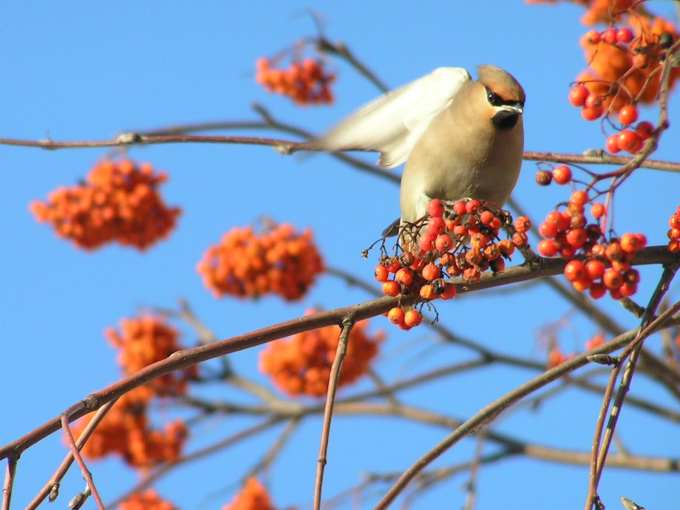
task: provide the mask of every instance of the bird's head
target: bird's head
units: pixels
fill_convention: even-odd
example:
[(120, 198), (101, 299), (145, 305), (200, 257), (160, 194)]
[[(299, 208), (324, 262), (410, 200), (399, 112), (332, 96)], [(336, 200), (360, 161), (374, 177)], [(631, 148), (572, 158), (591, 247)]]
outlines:
[(488, 65), (480, 65), (478, 69), (479, 92), (484, 94), (485, 108), (491, 120), (496, 127), (503, 130), (510, 129), (516, 125), (519, 118), (523, 113), (525, 96), (523, 88), (513, 76), (499, 67)]

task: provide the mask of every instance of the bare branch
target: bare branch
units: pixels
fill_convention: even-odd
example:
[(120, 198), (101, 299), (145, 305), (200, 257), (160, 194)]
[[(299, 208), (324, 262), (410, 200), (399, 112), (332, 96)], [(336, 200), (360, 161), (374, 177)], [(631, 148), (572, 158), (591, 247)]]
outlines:
[(7, 460), (7, 464), (6, 468), (4, 481), (3, 486), (3, 495), (1, 509), (4, 510), (10, 510), (13, 487), (15, 476), (16, 475), (17, 459), (16, 457), (9, 457)]
[(354, 319), (352, 315), (348, 315), (343, 321), (342, 330), (340, 334), (337, 348), (330, 372), (326, 400), (324, 408), (323, 421), (314, 488), (314, 510), (320, 510), (323, 483), (324, 471), (327, 460), (327, 452), (330, 434), (330, 430), (337, 387), (340, 377), (343, 363), (347, 350), (347, 346), (352, 328), (354, 324)]
[(61, 418), (61, 424), (66, 436), (67, 443), (70, 449), (72, 454), (79, 466), (82, 474), (86, 481), (88, 487), (95, 500), (97, 506), (99, 510), (105, 510), (103, 502), (94, 483), (92, 476), (80, 453), (75, 441), (74, 437), (70, 428), (68, 416), (65, 413)]
[[(28, 505), (25, 510), (35, 510), (44, 500), (49, 495), (52, 502), (58, 495), (60, 481), (67, 472), (74, 460), (73, 453), (69, 452), (50, 479)], [(76, 442), (76, 446), (78, 450), (82, 449), (96, 428), (117, 400), (112, 400), (101, 407), (87, 424), (80, 434)]]
[(384, 510), (402, 491), (411, 480), (430, 463), (463, 438), (481, 426), (496, 418), (504, 409), (520, 400), (525, 396), (566, 374), (588, 363), (588, 357), (595, 353), (609, 353), (626, 345), (637, 336), (643, 338), (653, 333), (664, 321), (657, 319), (644, 329), (638, 332), (632, 331), (619, 336), (598, 349), (577, 356), (531, 380), (484, 407), (472, 417), (468, 419), (431, 450), (419, 459), (407, 470), (402, 475), (384, 496), (375, 508), (379, 510)]
[[(65, 413), (70, 420), (74, 420), (100, 407), (106, 403), (139, 386), (165, 374), (217, 357), (249, 348), (304, 331), (335, 324), (339, 325), (349, 314), (357, 321), (384, 313), (397, 304), (407, 305), (415, 303), (420, 298), (412, 296), (386, 297), (364, 303), (313, 314), (267, 327), (225, 340), (178, 351), (161, 361), (149, 365), (135, 374), (89, 395), (86, 399), (73, 404)], [(480, 281), (471, 283), (458, 279), (452, 281), (457, 287), (459, 293), (470, 292), (562, 273), (566, 261), (562, 259), (540, 259), (532, 264), (513, 267), (502, 273), (483, 275)], [(60, 428), (61, 418), (57, 416), (24, 436), (0, 448), (0, 459), (5, 458), (9, 455), (18, 455), (29, 447)], [(653, 246), (640, 251), (632, 262), (636, 265), (659, 264), (671, 263), (679, 259), (678, 255), (669, 253), (665, 246)]]

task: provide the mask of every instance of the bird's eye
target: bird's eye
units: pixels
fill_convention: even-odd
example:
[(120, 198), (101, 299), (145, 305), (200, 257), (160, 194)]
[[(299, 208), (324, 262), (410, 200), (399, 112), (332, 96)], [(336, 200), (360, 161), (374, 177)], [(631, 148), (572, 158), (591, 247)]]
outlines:
[(503, 104), (503, 101), (500, 96), (495, 93), (492, 91), (487, 89), (487, 98), (490, 104), (494, 106), (499, 106)]

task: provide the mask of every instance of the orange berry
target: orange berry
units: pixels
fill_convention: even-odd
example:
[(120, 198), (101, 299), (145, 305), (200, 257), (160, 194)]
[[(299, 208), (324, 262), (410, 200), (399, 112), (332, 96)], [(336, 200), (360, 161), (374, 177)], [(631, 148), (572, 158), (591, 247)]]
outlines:
[(603, 277), (603, 282), (606, 288), (611, 290), (619, 288), (623, 282), (623, 280), (619, 272), (611, 268), (605, 270)]
[(414, 280), (414, 276), (412, 270), (408, 268), (402, 268), (397, 271), (395, 276), (395, 280), (406, 287), (410, 287)]
[(394, 324), (400, 324), (404, 322), (404, 315), (405, 317), (404, 310), (400, 307), (392, 307), (388, 312), (388, 319)]
[(598, 219), (605, 215), (606, 211), (606, 209), (604, 205), (600, 203), (594, 203), (591, 208), (591, 212), (592, 216), (596, 219)]
[(424, 284), (421, 288), (419, 292), (420, 297), (425, 300), (431, 300), (435, 298), (436, 296), (433, 285), (429, 284)]
[(422, 315), (419, 311), (414, 309), (410, 309), (405, 313), (404, 318), (404, 324), (409, 327), (414, 327), (419, 325), (422, 321)]
[(424, 278), (429, 281), (435, 280), (441, 276), (441, 272), (439, 267), (433, 263), (429, 263), (422, 269), (421, 273)]
[(381, 264), (380, 264), (376, 266), (375, 271), (375, 279), (380, 282), (386, 282), (389, 276), (389, 272), (385, 266)]
[(556, 183), (562, 185), (566, 184), (570, 182), (572, 177), (571, 169), (565, 165), (559, 165), (553, 169), (553, 178)]
[(618, 117), (622, 125), (627, 126), (635, 122), (638, 118), (638, 114), (637, 110), (635, 106), (631, 104), (625, 106), (619, 110)]
[(575, 259), (569, 261), (565, 266), (564, 270), (564, 274), (567, 279), (572, 282), (583, 279), (585, 275), (585, 267), (582, 261)]
[(401, 293), (401, 289), (399, 284), (395, 281), (388, 281), (383, 283), (383, 293), (388, 296), (396, 297)]

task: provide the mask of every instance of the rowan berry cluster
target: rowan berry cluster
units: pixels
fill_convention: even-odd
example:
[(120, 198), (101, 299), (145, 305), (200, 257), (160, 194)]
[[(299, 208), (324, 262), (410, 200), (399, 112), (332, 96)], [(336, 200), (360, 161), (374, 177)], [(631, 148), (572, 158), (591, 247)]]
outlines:
[(598, 299), (608, 292), (613, 299), (619, 299), (633, 295), (637, 290), (639, 279), (639, 272), (630, 265), (637, 252), (645, 247), (647, 242), (644, 234), (634, 233), (626, 233), (618, 239), (614, 237), (607, 239), (597, 221), (606, 214), (606, 207), (600, 203), (592, 203), (590, 213), (595, 221), (588, 223), (585, 207), (591, 202), (587, 192), (583, 190), (573, 191), (565, 210), (552, 210), (538, 228), (543, 239), (537, 246), (539, 253), (547, 258), (560, 255), (568, 260), (563, 273), (577, 291), (584, 292), (589, 289), (591, 298)]
[[(259, 370), (268, 375), (279, 389), (292, 396), (306, 395), (316, 397), (326, 395), (331, 368), (339, 341), (339, 329), (333, 326), (329, 326), (300, 333), (288, 338), (271, 343), (260, 353)], [(346, 386), (356, 381), (365, 374), (378, 352), (379, 345), (385, 336), (381, 331), (372, 335), (367, 332), (368, 321), (359, 321), (353, 327), (350, 333), (347, 351), (339, 381), (339, 386)], [(307, 313), (314, 313), (313, 309)]]
[(50, 223), (59, 236), (70, 240), (78, 247), (88, 250), (96, 249), (107, 243), (114, 242), (144, 250), (165, 237), (174, 229), (180, 208), (167, 207), (158, 192), (159, 185), (167, 180), (167, 175), (163, 172), (156, 173), (150, 164), (138, 164), (129, 160), (114, 161), (109, 159), (98, 162), (88, 175), (86, 181), (76, 186), (59, 188), (51, 193), (46, 202), (35, 201), (31, 203), (30, 209), (38, 221)]
[(584, 25), (591, 25), (599, 23), (613, 23), (619, 20), (623, 14), (635, 9), (643, 1), (637, 0), (525, 0), (530, 4), (554, 4), (560, 1), (567, 1), (588, 8), (581, 20)]
[[(673, 24), (662, 18), (630, 18), (631, 27), (610, 27), (602, 32), (590, 31), (580, 40), (590, 67), (577, 78), (578, 83), (570, 92), (569, 99), (574, 106), (582, 106), (582, 117), (587, 120), (593, 120), (617, 111), (621, 124), (626, 127), (637, 119), (637, 111), (634, 106), (638, 103), (653, 103), (657, 100), (661, 82), (661, 67), (667, 56), (668, 50), (678, 39), (678, 33)], [(680, 70), (676, 69), (671, 72), (670, 82), (671, 88), (680, 75)]]
[(161, 498), (156, 491), (152, 489), (148, 489), (148, 490), (131, 495), (119, 504), (118, 510), (177, 510), (177, 508), (171, 503)]
[[(505, 260), (510, 258), (516, 247), (527, 246), (527, 232), (531, 226), (527, 217), (519, 217), (514, 224), (514, 232), (510, 239), (499, 240), (501, 227), (512, 227), (510, 216), (476, 199), (464, 199), (453, 202), (445, 202), (434, 198), (429, 204), (427, 217), (411, 225), (405, 225), (400, 228), (399, 248), (404, 252), (399, 256), (383, 255), (375, 270), (375, 279), (382, 283), (384, 294), (390, 296), (418, 294), (422, 300), (429, 301), (437, 299), (448, 300), (456, 296), (456, 285), (446, 281), (446, 277), (461, 277), (469, 282), (479, 281), (483, 272), (490, 270), (494, 273), (502, 272), (505, 268)], [(398, 306), (389, 310), (387, 316), (392, 323), (406, 330), (416, 326), (422, 321), (422, 313), (416, 309)]]
[[(645, 121), (633, 126), (638, 117), (637, 105), (641, 103), (650, 104), (657, 101), (661, 85), (661, 68), (668, 56), (669, 50), (680, 38), (677, 28), (669, 21), (661, 17), (655, 17), (637, 0), (575, 0), (589, 9), (581, 21), (587, 25), (602, 23), (609, 25), (605, 30), (591, 30), (582, 37), (581, 44), (589, 67), (577, 77), (576, 83), (569, 92), (569, 100), (572, 105), (581, 108), (581, 115), (586, 120), (591, 121), (617, 113), (620, 127), (610, 123), (618, 131), (607, 138), (606, 149), (612, 153), (623, 151), (634, 153), (642, 149), (644, 140), (653, 134), (655, 126)], [(680, 76), (680, 68), (671, 69), (670, 82), (671, 88)]]
[[(142, 389), (135, 389), (120, 398), (97, 427), (81, 451), (88, 459), (98, 459), (110, 455), (119, 455), (129, 466), (140, 469), (147, 469), (159, 464), (177, 460), (187, 437), (187, 429), (185, 423), (179, 420), (167, 423), (163, 430), (153, 429), (148, 421), (147, 412), (150, 396)], [(76, 424), (73, 428), (76, 437), (85, 427), (92, 417), (87, 417)]]
[(301, 299), (323, 269), (323, 260), (313, 240), (312, 232), (308, 229), (299, 233), (289, 224), (280, 224), (259, 234), (249, 227), (235, 228), (224, 234), (220, 243), (209, 248), (197, 266), (198, 272), (202, 275), (204, 283), (217, 298), (227, 295), (238, 297), (256, 298), (266, 294), (277, 294), (289, 301)]
[(669, 220), (669, 229), (667, 233), (667, 237), (669, 238), (668, 248), (671, 253), (676, 253), (680, 252), (680, 205), (676, 210)]
[(259, 481), (255, 478), (251, 476), (244, 484), (240, 492), (235, 495), (231, 502), (224, 506), (222, 510), (274, 510), (275, 508), (272, 503), (269, 495), (267, 491)]
[[(111, 327), (105, 331), (105, 335), (111, 344), (119, 350), (118, 361), (125, 375), (132, 375), (148, 365), (166, 358), (182, 348), (178, 342), (178, 332), (161, 318), (151, 315), (120, 320), (120, 332)], [(196, 367), (193, 366), (179, 373), (171, 373), (163, 375), (142, 388), (158, 396), (171, 396), (185, 394), (187, 382), (196, 377)]]
[(300, 61), (292, 61), (287, 69), (275, 68), (276, 63), (267, 58), (259, 58), (256, 63), (256, 81), (268, 91), (284, 95), (291, 99), (298, 105), (325, 104), (333, 103), (333, 95), (330, 87), (335, 79), (335, 75), (324, 68), (324, 62), (320, 59), (307, 58)]

